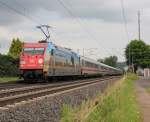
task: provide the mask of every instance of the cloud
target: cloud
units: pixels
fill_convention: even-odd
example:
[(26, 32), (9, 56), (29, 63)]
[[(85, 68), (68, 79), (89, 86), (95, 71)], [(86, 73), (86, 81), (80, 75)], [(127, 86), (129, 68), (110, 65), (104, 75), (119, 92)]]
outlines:
[[(102, 58), (114, 54), (119, 56), (119, 60), (124, 60), (124, 58), (120, 55), (124, 53), (123, 51), (126, 45), (129, 41), (126, 36), (123, 20), (120, 0), (62, 0), (64, 5), (68, 8), (66, 9), (56, 0), (6, 0), (2, 2), (4, 2), (10, 7), (15, 9), (23, 14), (23, 16), (19, 14), (5, 6), (0, 4), (0, 17), (1, 15), (0, 24), (0, 43), (1, 45), (0, 52), (6, 53), (7, 52), (13, 37), (18, 37), (27, 42), (35, 42), (43, 37), (42, 33), (35, 28), (36, 25), (38, 25), (37, 21), (43, 24), (47, 23), (53, 27), (52, 36), (55, 40), (51, 40), (58, 45), (74, 49), (75, 50), (80, 49), (81, 55), (84, 47), (85, 49), (92, 48), (96, 48), (98, 49), (94, 52), (98, 55), (87, 55), (95, 59), (99, 57)], [(142, 26), (142, 39), (149, 43), (149, 37), (150, 39), (149, 30), (149, 19), (150, 21), (149, 12), (150, 1), (146, 0), (136, 1), (138, 0), (124, 0), (125, 11), (127, 20), (127, 24), (129, 33), (129, 40), (133, 39), (137, 37), (137, 11), (142, 10), (141, 14), (142, 18), (141, 22)], [(147, 11), (146, 16), (144, 16), (145, 11)]]
[[(110, 0), (112, 1), (106, 0), (99, 0), (101, 1), (95, 0), (47, 0), (6, 0), (1, 2), (7, 4), (6, 6), (0, 3), (0, 16), (3, 16), (0, 20), (0, 25), (10, 25), (15, 24), (21, 21), (23, 21), (27, 19), (32, 19), (36, 16), (39, 16), (35, 19), (37, 19), (40, 21), (42, 21), (43, 16), (40, 14), (45, 12), (49, 17), (53, 18), (56, 14), (62, 17), (73, 18), (98, 19), (110, 22), (122, 22), (121, 4), (120, 0)], [(133, 16), (138, 9), (149, 8), (150, 2), (146, 0), (138, 1), (134, 0), (130, 1), (128, 0), (124, 0), (125, 10), (127, 14), (127, 19), (129, 22), (133, 20), (135, 16)], [(71, 13), (72, 15), (68, 14)], [(51, 14), (54, 13), (56, 13), (55, 14)], [(25, 15), (26, 17), (23, 16)]]
[[(76, 18), (95, 19), (100, 19), (105, 21), (114, 22), (120, 22), (122, 21), (121, 14), (120, 1), (118, 0), (112, 0), (111, 2), (107, 0), (100, 0), (102, 1), (94, 0), (69, 0), (23, 0), (18, 0), (20, 1), (14, 0), (6, 0), (2, 2), (6, 4), (4, 5), (0, 3), (0, 16), (2, 16), (2, 19), (0, 19), (0, 25), (8, 25), (15, 24), (21, 21), (23, 21), (27, 19), (33, 19), (37, 14), (38, 18), (35, 19), (38, 19), (40, 22), (42, 19), (41, 11), (47, 13), (47, 16), (54, 16), (50, 14), (52, 13), (56, 13), (62, 17), (72, 18)], [(63, 2), (58, 2), (61, 1)], [(130, 15), (129, 18), (131, 17)], [(65, 9), (64, 7), (65, 5)], [(68, 11), (69, 9), (69, 13)], [(71, 12), (71, 16), (70, 14)]]

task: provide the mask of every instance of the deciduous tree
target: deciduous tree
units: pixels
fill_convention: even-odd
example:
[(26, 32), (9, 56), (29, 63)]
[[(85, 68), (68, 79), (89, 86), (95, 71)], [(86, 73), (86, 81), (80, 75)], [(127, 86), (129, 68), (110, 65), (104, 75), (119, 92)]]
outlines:
[(114, 67), (116, 67), (118, 58), (116, 57), (118, 56), (109, 56), (111, 57), (107, 57), (103, 60), (99, 59), (98, 61), (107, 65)]
[(9, 49), (8, 55), (16, 59), (17, 58), (19, 58), (20, 53), (22, 49), (22, 43), (19, 38), (15, 39), (14, 37), (11, 44), (11, 45)]
[(139, 40), (141, 41), (137, 40), (132, 40), (127, 46), (125, 51), (126, 61), (127, 59), (127, 64), (134, 64), (134, 69), (136, 70), (138, 66), (143, 68), (148, 67), (150, 67), (150, 46), (145, 43), (146, 42)]

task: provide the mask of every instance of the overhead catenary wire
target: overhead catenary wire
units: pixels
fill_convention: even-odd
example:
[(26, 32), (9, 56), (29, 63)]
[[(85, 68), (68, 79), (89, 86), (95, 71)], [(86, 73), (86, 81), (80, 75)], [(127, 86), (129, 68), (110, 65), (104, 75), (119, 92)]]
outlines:
[[(93, 39), (97, 42), (95, 43), (102, 45), (101, 47), (105, 50), (103, 51), (106, 51), (106, 49), (103, 47), (102, 47), (103, 45), (102, 41), (100, 44), (99, 40), (96, 39), (93, 35), (94, 34), (89, 33), (92, 38), (95, 38)], [(73, 6), (71, 5), (73, 4), (68, 3), (68, 6), (72, 7), (71, 8), (71, 10), (74, 10), (75, 13), (75, 10)], [(107, 51), (108, 54), (113, 55), (111, 51), (107, 50)], [(119, 52), (120, 53), (116, 53), (118, 54), (122, 57), (124, 57), (124, 55), (123, 55)], [(111, 49), (115, 52), (118, 52), (114, 49)], [(84, 20), (81, 22), (86, 22)], [(90, 32), (92, 32), (91, 29)], [(84, 23), (87, 24), (89, 23)], [(81, 20), (81, 19), (80, 18), (80, 20)]]
[[(90, 32), (85, 28), (82, 23), (86, 21), (82, 20), (79, 17), (78, 20), (80, 22), (79, 24), (80, 24), (80, 26), (82, 26), (83, 29), (86, 30), (87, 35), (88, 34), (88, 36), (90, 36), (92, 38), (92, 40), (94, 40), (98, 45), (101, 45), (101, 47), (104, 51), (107, 52), (109, 55), (114, 55), (114, 54), (112, 54), (112, 52), (110, 51), (107, 48), (104, 48), (102, 42), (100, 43), (99, 40), (98, 40), (93, 36), (93, 34), (91, 34), (90, 32), (93, 32), (90, 30)], [(67, 2), (67, 3), (69, 7), (65, 6), (65, 4), (63, 3), (63, 1), (59, 0), (61, 2), (61, 4), (63, 4), (63, 6), (65, 6), (65, 8), (67, 8), (68, 11), (68, 13), (71, 13), (74, 16), (78, 15), (75, 13), (75, 8), (72, 6), (73, 5)], [(122, 55), (120, 52), (116, 54), (119, 54), (121, 57), (124, 57), (124, 55)], [(114, 50), (114, 52), (118, 52), (113, 49), (112, 50)], [(87, 25), (88, 23), (85, 23)], [(70, 9), (69, 8), (70, 7)], [(73, 10), (74, 10), (74, 11)], [(73, 12), (72, 11), (73, 11)], [(107, 49), (107, 50), (106, 50)]]
[(37, 24), (40, 24), (38, 21), (31, 17), (26, 15), (26, 14), (20, 11), (9, 5), (3, 1), (0, 1), (0, 4), (12, 10), (18, 14), (22, 16), (27, 18), (29, 20)]
[[(68, 8), (62, 0), (57, 0), (62, 6), (63, 8), (64, 6), (64, 10), (65, 8), (67, 12), (74, 18), (75, 18), (75, 21), (79, 24), (82, 29), (86, 34), (87, 36), (88, 34), (88, 38), (89, 37), (96, 42), (99, 46), (103, 44), (100, 43), (99, 42), (87, 29), (82, 25), (81, 21), (77, 16), (77, 14), (74, 14), (76, 13), (71, 11), (74, 10), (74, 8), (69, 9), (69, 6)], [(107, 53), (112, 55), (111, 52), (106, 51), (106, 49), (105, 48), (101, 46), (102, 49), (107, 52)], [(70, 7), (72, 6), (70, 5), (69, 5)], [(73, 10), (71, 10), (71, 9), (72, 9)]]
[[(22, 16), (35, 23), (37, 27), (37, 25), (42, 25), (40, 21), (38, 21), (40, 20), (36, 18), (38, 17), (31, 15), (30, 15), (26, 12), (28, 12), (26, 7), (22, 5), (19, 1), (15, 0), (14, 2), (19, 6), (21, 6), (19, 7), (24, 9), (24, 12), (17, 9), (9, 5), (4, 2), (0, 1), (0, 4), (10, 9), (11, 10), (12, 10), (16, 13)], [(53, 32), (55, 31), (51, 28), (51, 29)], [(53, 36), (52, 34), (51, 36), (56, 40)]]
[[(2, 1), (0, 1), (0, 4), (8, 8), (21, 15), (22, 16), (23, 16), (36, 23), (36, 24), (40, 24), (41, 25), (39, 21), (36, 19), (35, 18), (35, 17), (27, 15), (25, 11), (23, 12), (18, 10), (19, 9), (17, 9)], [(95, 40), (99, 45), (99, 41), (85, 28), (78, 19), (76, 19), (76, 20), (82, 28), (87, 34), (89, 36), (91, 36), (89, 37), (93, 39), (91, 40)], [(61, 3), (62, 6), (68, 11), (70, 15), (76, 18), (77, 18), (76, 15), (71, 11), (70, 10), (61, 0), (56, 0), (60, 2), (58, 3)], [(24, 7), (24, 6), (17, 2), (17, 4), (23, 8), (25, 10), (27, 9)], [(102, 48), (106, 51), (106, 50), (103, 46)]]
[(23, 7), (24, 11), (25, 12), (21, 12), (23, 13), (27, 16), (31, 18), (35, 23), (42, 25), (40, 21), (38, 20), (40, 19), (35, 16), (36, 15), (32, 16), (34, 15), (29, 15), (28, 12), (27, 8), (23, 5), (22, 4), (20, 1), (21, 0), (14, 0), (15, 3), (19, 6), (20, 6), (21, 10)]
[[(121, 2), (121, 10), (123, 19), (124, 27), (127, 39), (127, 42), (130, 42), (129, 32), (128, 31), (127, 20), (125, 10), (124, 4), (124, 0), (120, 0)], [(131, 52), (130, 51), (131, 49), (129, 47), (129, 56), (128, 54), (129, 60), (129, 65), (131, 65)], [(132, 63), (133, 65), (133, 62)]]
[(129, 35), (127, 23), (127, 19), (124, 5), (124, 1), (123, 0), (119, 0), (121, 1), (121, 9), (122, 15), (124, 26), (125, 31), (128, 42), (130, 38)]

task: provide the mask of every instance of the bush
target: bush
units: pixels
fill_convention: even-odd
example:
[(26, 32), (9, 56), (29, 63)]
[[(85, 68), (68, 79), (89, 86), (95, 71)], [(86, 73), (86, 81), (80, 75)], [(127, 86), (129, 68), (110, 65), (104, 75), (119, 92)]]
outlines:
[(19, 67), (18, 69), (19, 65), (18, 66), (19, 63), (19, 59), (15, 59), (11, 57), (6, 55), (1, 55), (0, 53), (0, 77), (9, 76), (17, 76), (19, 73)]

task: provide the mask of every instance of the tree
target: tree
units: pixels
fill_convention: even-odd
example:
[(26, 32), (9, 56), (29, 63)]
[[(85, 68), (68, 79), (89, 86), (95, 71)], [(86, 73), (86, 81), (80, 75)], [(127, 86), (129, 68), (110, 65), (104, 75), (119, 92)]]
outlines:
[(97, 61), (101, 63), (104, 63), (104, 59), (98, 59)]
[(125, 54), (127, 62), (128, 66), (129, 65), (133, 64), (134, 66), (135, 72), (137, 68), (138, 67), (143, 67), (141, 68), (150, 67), (150, 46), (146, 44), (141, 40), (132, 40), (127, 46), (125, 50)]
[(22, 43), (19, 38), (15, 39), (14, 37), (11, 44), (11, 45), (9, 49), (8, 55), (16, 59), (17, 58), (19, 58), (20, 53), (22, 49)]
[(109, 56), (111, 57), (106, 57), (104, 60), (100, 59), (98, 61), (107, 65), (114, 67), (116, 67), (118, 58), (116, 57), (118, 56)]

